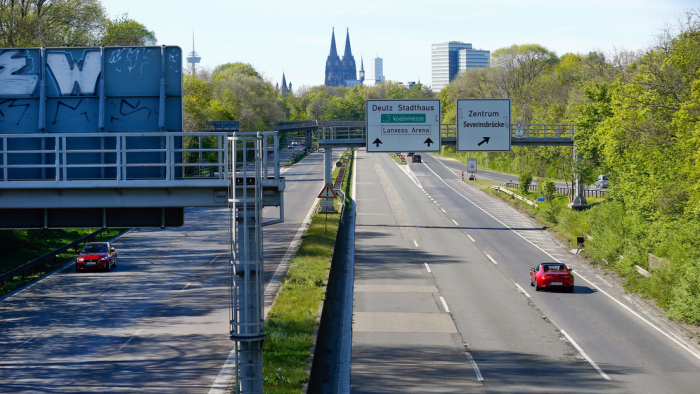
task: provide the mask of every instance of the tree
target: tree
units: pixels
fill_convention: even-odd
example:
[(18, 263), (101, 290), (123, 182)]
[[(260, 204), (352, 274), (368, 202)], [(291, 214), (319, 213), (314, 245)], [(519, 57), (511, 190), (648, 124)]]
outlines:
[(116, 18), (112, 21), (108, 21), (105, 33), (101, 41), (101, 45), (106, 46), (144, 46), (155, 45), (157, 42), (154, 31), (149, 31), (144, 25), (132, 19), (128, 18), (128, 14), (124, 14)]
[(0, 0), (0, 47), (35, 47), (92, 46), (98, 44), (103, 33), (106, 21), (105, 12), (99, 0)]
[(498, 49), (492, 53), (490, 64), (491, 67), (496, 69), (495, 84), (505, 97), (512, 97), (518, 95), (524, 87), (542, 73), (552, 67), (558, 62), (558, 58), (554, 53), (539, 45), (533, 44), (525, 45), (512, 45), (511, 47)]

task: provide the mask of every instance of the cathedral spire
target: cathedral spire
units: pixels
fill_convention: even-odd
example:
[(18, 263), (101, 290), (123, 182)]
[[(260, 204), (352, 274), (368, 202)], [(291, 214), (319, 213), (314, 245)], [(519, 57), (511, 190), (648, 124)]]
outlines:
[(345, 49), (344, 53), (344, 57), (348, 56), (351, 57), (352, 57), (351, 47), (350, 43), (349, 32), (349, 28), (347, 29), (346, 38)]
[(334, 33), (334, 29), (333, 27), (331, 46), (330, 51), (330, 55), (328, 56), (338, 56), (337, 53), (335, 38)]

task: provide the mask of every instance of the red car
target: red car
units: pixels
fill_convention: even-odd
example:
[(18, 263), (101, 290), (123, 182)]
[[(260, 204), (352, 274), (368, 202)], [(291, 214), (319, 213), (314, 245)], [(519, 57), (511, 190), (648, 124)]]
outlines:
[(544, 263), (535, 268), (531, 268), (530, 275), (531, 286), (535, 286), (536, 290), (556, 288), (563, 289), (572, 293), (574, 290), (574, 278), (569, 269), (565, 264), (557, 263)]
[(85, 270), (104, 270), (109, 271), (112, 267), (116, 267), (117, 253), (109, 242), (93, 242), (85, 244), (76, 259), (76, 273)]

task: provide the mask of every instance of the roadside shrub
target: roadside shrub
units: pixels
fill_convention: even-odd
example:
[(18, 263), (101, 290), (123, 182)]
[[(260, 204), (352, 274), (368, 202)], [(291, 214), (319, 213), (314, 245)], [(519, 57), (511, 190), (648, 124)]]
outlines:
[(549, 180), (546, 180), (541, 183), (540, 188), (540, 195), (547, 201), (552, 201), (554, 198), (556, 192), (556, 188), (554, 182)]
[(524, 172), (519, 175), (519, 188), (522, 193), (524, 193), (528, 192), (529, 186), (531, 185), (533, 178), (532, 173), (528, 171), (529, 172)]
[(540, 205), (540, 210), (542, 213), (544, 219), (549, 222), (555, 224), (559, 224), (559, 217), (562, 211), (565, 206), (563, 201), (554, 200), (550, 200), (545, 202)]
[(671, 302), (668, 315), (675, 319), (686, 323), (695, 324), (700, 323), (700, 268), (697, 261), (684, 268), (679, 277), (679, 284), (673, 290), (673, 298)]

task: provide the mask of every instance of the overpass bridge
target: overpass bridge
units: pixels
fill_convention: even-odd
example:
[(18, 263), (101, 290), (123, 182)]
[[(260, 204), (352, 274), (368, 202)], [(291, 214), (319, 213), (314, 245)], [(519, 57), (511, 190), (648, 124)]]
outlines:
[[(367, 143), (366, 137), (367, 133), (366, 121), (302, 121), (298, 122), (283, 122), (274, 128), (277, 131), (305, 131), (306, 146), (310, 147), (315, 133), (319, 148), (365, 147)], [(575, 125), (561, 124), (524, 124), (522, 130), (522, 134), (516, 129), (515, 124), (511, 124), (511, 145), (520, 146), (573, 146), (573, 137), (575, 133)], [(440, 136), (441, 144), (447, 146), (456, 146), (457, 124), (442, 124)]]

